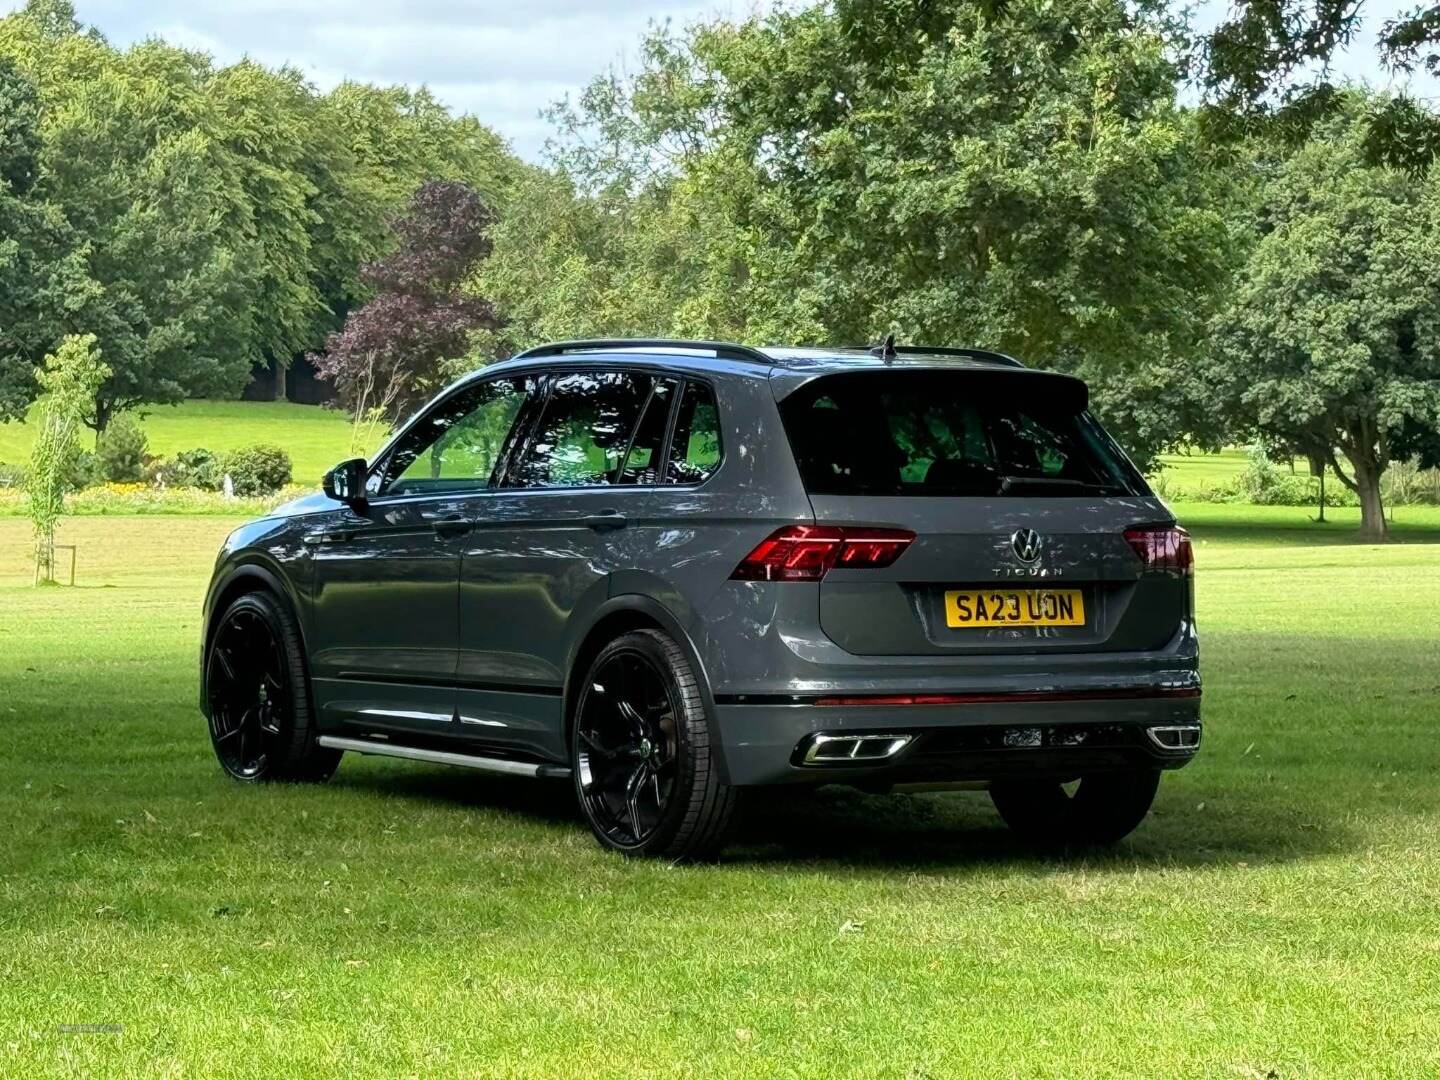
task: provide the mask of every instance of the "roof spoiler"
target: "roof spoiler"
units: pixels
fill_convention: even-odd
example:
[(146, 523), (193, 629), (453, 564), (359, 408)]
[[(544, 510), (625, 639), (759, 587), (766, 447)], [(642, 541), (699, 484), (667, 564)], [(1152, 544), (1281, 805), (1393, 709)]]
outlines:
[(898, 357), (908, 356), (953, 357), (970, 359), (1012, 367), (1025, 368), (1024, 364), (1014, 357), (994, 351), (963, 347), (948, 347), (905, 345), (898, 345), (894, 342), (893, 334), (887, 337), (884, 343), (868, 348), (870, 354), (888, 361)]

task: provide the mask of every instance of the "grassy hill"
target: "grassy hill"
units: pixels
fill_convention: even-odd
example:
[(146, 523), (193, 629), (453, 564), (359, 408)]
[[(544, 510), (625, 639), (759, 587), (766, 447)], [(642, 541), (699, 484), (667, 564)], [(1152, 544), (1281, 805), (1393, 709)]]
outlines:
[[(178, 451), (202, 447), (220, 452), (263, 442), (287, 449), (293, 461), (295, 482), (315, 486), (325, 470), (350, 455), (351, 426), (343, 411), (283, 402), (217, 401), (191, 401), (173, 406), (152, 406), (141, 420), (153, 454), (169, 456)], [(24, 463), (28, 458), (36, 426), (29, 422), (0, 425), (0, 462)]]

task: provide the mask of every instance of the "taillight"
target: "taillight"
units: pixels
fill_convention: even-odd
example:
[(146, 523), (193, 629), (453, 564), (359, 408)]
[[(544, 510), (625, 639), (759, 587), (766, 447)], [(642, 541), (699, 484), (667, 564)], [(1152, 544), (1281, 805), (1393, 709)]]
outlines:
[(820, 581), (832, 567), (852, 569), (877, 568), (891, 565), (916, 537), (908, 530), (874, 528), (792, 525), (778, 529), (753, 549), (730, 576), (738, 580), (795, 581)]
[(1170, 526), (1128, 528), (1124, 535), (1126, 540), (1145, 564), (1146, 570), (1165, 570), (1188, 576), (1193, 574), (1193, 550), (1188, 532), (1182, 528)]

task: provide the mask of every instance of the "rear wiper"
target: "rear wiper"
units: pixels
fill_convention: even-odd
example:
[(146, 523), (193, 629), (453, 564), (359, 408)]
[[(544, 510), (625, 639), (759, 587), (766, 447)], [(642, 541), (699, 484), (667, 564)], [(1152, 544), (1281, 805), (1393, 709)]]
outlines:
[(1005, 475), (1000, 478), (998, 492), (1003, 495), (1017, 488), (1057, 488), (1086, 490), (1108, 495), (1125, 494), (1122, 490), (1112, 485), (1106, 485), (1073, 479), (1054, 477), (1029, 477)]

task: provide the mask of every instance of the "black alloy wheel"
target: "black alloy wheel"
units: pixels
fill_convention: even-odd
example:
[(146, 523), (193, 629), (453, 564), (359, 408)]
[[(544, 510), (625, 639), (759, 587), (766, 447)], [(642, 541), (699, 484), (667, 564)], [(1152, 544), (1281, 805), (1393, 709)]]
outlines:
[(629, 632), (601, 650), (589, 670), (577, 703), (572, 748), (576, 790), (583, 811), (601, 845), (627, 854), (693, 858), (712, 854), (720, 845), (734, 812), (735, 790), (720, 782), (711, 756), (708, 720), (695, 678), (686, 657), (671, 639), (654, 630)]
[(671, 697), (665, 676), (639, 651), (624, 650), (613, 653), (593, 670), (583, 710), (578, 719), (580, 789), (590, 818), (616, 847), (637, 847), (651, 837), (662, 822), (675, 786), (678, 744), (676, 726), (677, 705)]
[(308, 694), (295, 626), (287, 612), (266, 593), (249, 593), (236, 600), (224, 613), (211, 636), (206, 659), (206, 684), (210, 735), (217, 760), (228, 774), (241, 781), (327, 779), (339, 762), (340, 753), (312, 745)]

